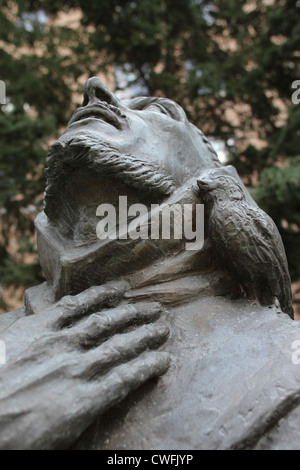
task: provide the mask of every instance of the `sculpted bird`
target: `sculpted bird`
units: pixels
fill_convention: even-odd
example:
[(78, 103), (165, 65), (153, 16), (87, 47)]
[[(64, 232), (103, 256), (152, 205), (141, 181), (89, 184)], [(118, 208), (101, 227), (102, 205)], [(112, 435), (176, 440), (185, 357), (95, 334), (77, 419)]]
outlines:
[(262, 210), (246, 201), (244, 192), (237, 180), (229, 176), (209, 175), (198, 180), (200, 194), (203, 198), (208, 212), (208, 224), (209, 236), (214, 250), (220, 263), (240, 285), (244, 290), (248, 298), (255, 298), (263, 305), (270, 305), (274, 303), (274, 298), (278, 299), (282, 310), (293, 319), (291, 283), (285, 251), (280, 234), (272, 219)]

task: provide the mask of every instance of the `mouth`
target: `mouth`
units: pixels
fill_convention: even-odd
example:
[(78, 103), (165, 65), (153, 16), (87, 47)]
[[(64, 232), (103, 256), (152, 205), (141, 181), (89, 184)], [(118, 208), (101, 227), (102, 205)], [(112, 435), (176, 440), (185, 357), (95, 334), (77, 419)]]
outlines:
[(119, 109), (113, 105), (103, 102), (99, 103), (85, 106), (77, 109), (71, 118), (68, 124), (68, 127), (73, 124), (77, 122), (82, 121), (86, 119), (94, 119), (98, 120), (103, 121), (113, 126), (119, 130), (123, 128), (125, 123), (126, 117)]

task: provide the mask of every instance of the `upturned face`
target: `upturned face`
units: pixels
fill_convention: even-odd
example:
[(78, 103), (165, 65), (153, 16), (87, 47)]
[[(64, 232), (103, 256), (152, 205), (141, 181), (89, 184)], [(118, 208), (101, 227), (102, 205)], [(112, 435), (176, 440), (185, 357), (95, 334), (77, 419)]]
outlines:
[(66, 130), (57, 142), (67, 144), (74, 138), (87, 144), (90, 138), (92, 142), (99, 141), (99, 145), (108, 145), (116, 150), (120, 155), (131, 155), (146, 163), (150, 162), (156, 165), (162, 173), (172, 177), (175, 183), (179, 185), (204, 169), (215, 168), (217, 164), (217, 158), (208, 147), (207, 142), (198, 129), (189, 123), (182, 108), (170, 100), (159, 98), (139, 98), (121, 103), (99, 78), (95, 77), (88, 80), (85, 86), (83, 106), (77, 109), (70, 120)]
[(57, 298), (62, 295), (78, 292), (84, 286), (97, 285), (132, 271), (132, 258), (136, 264), (136, 269), (140, 269), (162, 256), (165, 252), (174, 253), (183, 249), (185, 239), (125, 240), (100, 240), (97, 233), (99, 218), (98, 207), (103, 204), (108, 204), (116, 210), (116, 227), (120, 226), (120, 196), (126, 196), (129, 207), (142, 203), (149, 212), (152, 204), (185, 203), (191, 204), (199, 202), (195, 187), (196, 178), (205, 170), (212, 170), (220, 166), (217, 156), (203, 134), (188, 121), (182, 108), (170, 100), (159, 98), (138, 98), (122, 103), (97, 77), (87, 80), (85, 88), (83, 106), (77, 109), (71, 118), (64, 133), (50, 149), (46, 163), (47, 187), (45, 193), (45, 211), (36, 221), (38, 232), (40, 262)]

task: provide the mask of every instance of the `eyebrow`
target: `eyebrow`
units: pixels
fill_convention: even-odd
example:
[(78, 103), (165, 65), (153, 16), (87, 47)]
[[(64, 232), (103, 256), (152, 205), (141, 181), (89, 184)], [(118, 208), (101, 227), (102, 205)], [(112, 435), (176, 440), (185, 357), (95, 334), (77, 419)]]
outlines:
[(171, 100), (165, 98), (157, 97), (139, 97), (133, 99), (126, 102), (126, 105), (129, 109), (141, 111), (145, 109), (151, 105), (156, 105), (166, 111), (167, 114), (172, 118), (177, 121), (183, 121), (186, 119), (186, 115), (181, 107)]

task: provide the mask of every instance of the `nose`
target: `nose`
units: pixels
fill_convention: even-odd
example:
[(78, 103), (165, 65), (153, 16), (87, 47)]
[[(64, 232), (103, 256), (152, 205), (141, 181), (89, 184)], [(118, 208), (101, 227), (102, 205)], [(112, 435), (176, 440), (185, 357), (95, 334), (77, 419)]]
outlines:
[(83, 106), (94, 103), (98, 101), (103, 101), (114, 106), (119, 107), (120, 103), (118, 99), (108, 88), (100, 78), (96, 77), (93, 77), (88, 79), (85, 85), (84, 90), (84, 97)]

